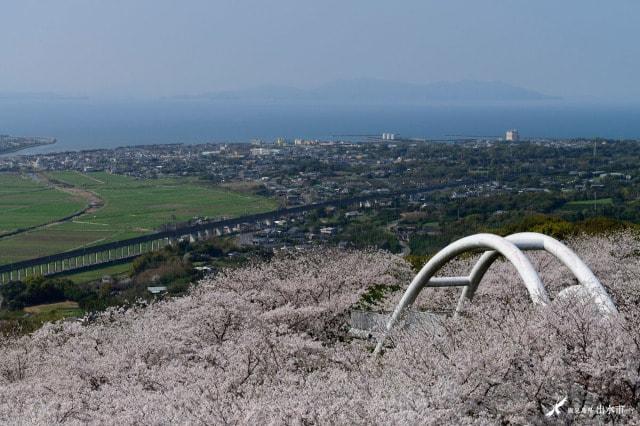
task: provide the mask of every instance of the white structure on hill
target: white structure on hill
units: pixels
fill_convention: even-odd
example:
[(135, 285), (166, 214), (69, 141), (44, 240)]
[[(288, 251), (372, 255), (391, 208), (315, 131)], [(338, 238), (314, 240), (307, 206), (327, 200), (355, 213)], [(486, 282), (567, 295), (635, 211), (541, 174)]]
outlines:
[[(380, 353), (386, 336), (407, 308), (412, 305), (424, 287), (464, 287), (456, 311), (457, 315), (466, 300), (472, 299), (483, 277), (493, 262), (502, 255), (513, 264), (524, 282), (533, 303), (539, 305), (546, 305), (550, 303), (546, 290), (533, 266), (522, 250), (543, 250), (553, 255), (571, 271), (580, 284), (566, 288), (559, 293), (557, 298), (577, 293), (591, 299), (604, 314), (617, 314), (617, 309), (605, 289), (593, 273), (572, 250), (553, 238), (539, 233), (517, 233), (504, 238), (494, 234), (477, 234), (460, 239), (447, 246), (430, 259), (415, 277), (401, 299), (388, 322), (385, 331), (379, 340), (374, 353)], [(433, 277), (445, 264), (458, 255), (476, 249), (486, 249), (468, 276), (452, 277)]]

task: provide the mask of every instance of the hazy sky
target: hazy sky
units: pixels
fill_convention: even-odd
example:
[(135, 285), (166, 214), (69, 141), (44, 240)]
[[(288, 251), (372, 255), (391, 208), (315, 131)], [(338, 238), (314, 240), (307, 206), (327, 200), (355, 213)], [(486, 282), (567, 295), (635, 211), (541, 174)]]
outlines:
[(421, 83), (448, 80), (498, 80), (559, 96), (640, 100), (640, 1), (636, 0), (325, 0), (254, 0), (248, 1), (201, 0), (2, 0), (0, 11), (0, 91), (50, 91), (68, 94), (158, 96), (275, 84), (308, 87), (336, 79), (375, 78)]

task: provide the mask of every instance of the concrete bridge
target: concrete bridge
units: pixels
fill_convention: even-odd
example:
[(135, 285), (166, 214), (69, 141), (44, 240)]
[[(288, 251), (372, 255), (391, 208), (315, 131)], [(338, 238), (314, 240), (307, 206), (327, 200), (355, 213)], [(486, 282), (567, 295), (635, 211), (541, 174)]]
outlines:
[[(193, 241), (239, 232), (247, 225), (260, 229), (267, 222), (321, 208), (332, 206), (340, 207), (349, 206), (372, 200), (394, 198), (431, 192), (451, 187), (453, 184), (443, 184), (423, 188), (419, 188), (402, 191), (340, 199), (288, 208), (284, 208), (273, 211), (230, 219), (203, 222), (198, 224), (178, 227), (167, 227), (162, 231), (147, 235), (73, 250), (4, 265), (0, 265), (0, 285), (16, 280), (21, 280), (33, 276), (50, 276), (72, 272), (80, 272), (114, 264), (123, 263), (149, 252), (159, 250), (182, 239)], [(455, 182), (456, 187), (470, 182)]]

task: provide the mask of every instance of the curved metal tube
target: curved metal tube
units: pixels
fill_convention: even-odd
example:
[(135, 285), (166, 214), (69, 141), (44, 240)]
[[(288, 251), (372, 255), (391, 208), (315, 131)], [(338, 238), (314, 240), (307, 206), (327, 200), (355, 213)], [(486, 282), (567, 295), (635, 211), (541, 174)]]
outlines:
[(389, 330), (393, 327), (405, 309), (413, 303), (420, 292), (438, 270), (451, 259), (464, 252), (476, 249), (489, 249), (504, 256), (515, 266), (527, 289), (534, 304), (545, 305), (549, 303), (549, 299), (547, 293), (530, 261), (515, 244), (499, 236), (491, 234), (476, 234), (456, 241), (447, 246), (430, 259), (415, 277), (406, 291), (387, 324), (385, 331), (379, 340), (374, 353), (379, 353)]
[[(444, 248), (427, 263), (416, 276), (406, 291), (387, 324), (385, 331), (378, 341), (374, 354), (379, 354), (387, 334), (397, 321), (404, 310), (413, 303), (421, 290), (427, 285), (432, 287), (455, 286), (465, 286), (457, 306), (456, 315), (460, 311), (465, 299), (472, 299), (481, 280), (493, 262), (502, 254), (513, 264), (524, 281), (534, 304), (547, 305), (549, 301), (546, 291), (531, 263), (521, 250), (544, 250), (553, 255), (571, 271), (581, 285), (567, 288), (558, 295), (580, 292), (590, 296), (601, 310), (608, 314), (618, 313), (615, 305), (602, 285), (592, 272), (573, 251), (560, 242), (546, 235), (537, 233), (517, 233), (504, 238), (490, 234), (479, 234), (461, 239)], [(472, 270), (469, 277), (432, 277), (448, 261), (459, 254), (477, 248), (490, 248), (482, 255)]]
[[(595, 275), (573, 251), (563, 244), (551, 237), (538, 233), (526, 232), (509, 235), (505, 239), (513, 243), (521, 250), (543, 250), (551, 254), (567, 267), (603, 311), (609, 313), (618, 313), (615, 305), (602, 285)], [(472, 270), (470, 276), (470, 285), (464, 288), (455, 313), (460, 311), (465, 299), (472, 300), (481, 280), (491, 265), (501, 255), (496, 251), (487, 251), (480, 258)]]

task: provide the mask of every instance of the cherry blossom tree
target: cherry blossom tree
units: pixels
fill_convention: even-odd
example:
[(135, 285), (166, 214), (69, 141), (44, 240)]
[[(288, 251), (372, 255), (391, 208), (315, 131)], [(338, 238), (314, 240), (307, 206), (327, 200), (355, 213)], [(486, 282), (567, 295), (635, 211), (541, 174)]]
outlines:
[[(439, 313), (436, 327), (419, 322), (396, 328), (382, 357), (372, 357), (373, 341), (354, 339), (347, 333), (349, 312), (372, 286), (398, 287), (378, 307), (384, 311), (395, 305), (411, 277), (410, 266), (400, 258), (384, 252), (325, 250), (275, 258), (268, 262), (225, 271), (194, 286), (187, 296), (129, 308), (113, 308), (85, 322), (49, 323), (32, 335), (2, 340), (0, 356), (0, 422), (26, 424), (282, 424), (408, 424), (543, 424), (550, 421), (640, 423), (640, 241), (631, 232), (606, 236), (577, 238), (568, 242), (601, 280), (618, 305), (620, 316), (604, 318), (589, 301), (577, 295), (557, 299), (547, 307), (533, 307), (515, 269), (507, 262), (497, 262), (487, 274), (474, 299), (457, 319), (445, 314), (455, 308), (459, 289), (426, 289), (413, 307)], [(565, 287), (576, 284), (573, 276), (547, 254), (534, 254), (534, 263), (553, 299)], [(454, 276), (469, 270), (475, 259), (464, 258), (446, 266)], [(606, 408), (624, 406), (624, 411), (588, 412), (599, 405)], [(563, 398), (567, 398), (553, 418), (544, 415)]]

